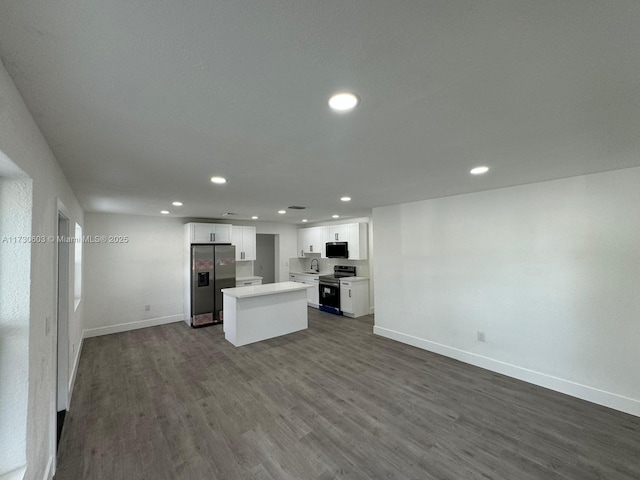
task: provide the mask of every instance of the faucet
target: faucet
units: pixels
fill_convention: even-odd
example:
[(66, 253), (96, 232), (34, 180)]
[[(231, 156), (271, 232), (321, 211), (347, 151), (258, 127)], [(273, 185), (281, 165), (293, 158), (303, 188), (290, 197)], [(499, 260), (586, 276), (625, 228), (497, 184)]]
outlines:
[(312, 270), (314, 269), (313, 264), (314, 260), (316, 263), (315, 271), (318, 272), (319, 272), (319, 262), (317, 258), (313, 258), (311, 261), (310, 268)]

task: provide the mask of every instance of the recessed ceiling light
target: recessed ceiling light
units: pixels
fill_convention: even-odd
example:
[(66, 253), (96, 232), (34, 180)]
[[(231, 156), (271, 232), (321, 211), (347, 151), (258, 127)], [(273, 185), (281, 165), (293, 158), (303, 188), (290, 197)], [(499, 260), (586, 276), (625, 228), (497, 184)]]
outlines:
[(161, 210), (161, 212), (160, 213), (164, 215), (166, 215), (170, 214), (170, 212), (166, 210)]
[(335, 214), (336, 215), (332, 215), (332, 218), (339, 218), (339, 215)]
[(260, 217), (257, 216), (252, 216), (251, 219), (256, 220)]
[(178, 201), (175, 201), (171, 203), (173, 204), (171, 205), (176, 206), (183, 206), (183, 203)]
[(308, 222), (308, 220), (306, 219), (302, 219), (303, 224), (304, 223)]
[(346, 202), (351, 201), (351, 197), (347, 196), (342, 196), (340, 200), (344, 202)]
[(470, 170), (470, 173), (474, 175), (477, 175), (486, 173), (489, 169), (489, 167), (485, 166), (479, 166)]
[(329, 100), (329, 105), (332, 109), (336, 111), (343, 112), (351, 110), (358, 104), (358, 99), (353, 93), (347, 92), (341, 92), (332, 96)]
[(278, 214), (285, 214), (286, 212), (286, 210), (280, 210), (279, 209)]
[(211, 182), (215, 183), (216, 184), (225, 184), (227, 181), (227, 179), (217, 176), (213, 176), (215, 177), (211, 177)]

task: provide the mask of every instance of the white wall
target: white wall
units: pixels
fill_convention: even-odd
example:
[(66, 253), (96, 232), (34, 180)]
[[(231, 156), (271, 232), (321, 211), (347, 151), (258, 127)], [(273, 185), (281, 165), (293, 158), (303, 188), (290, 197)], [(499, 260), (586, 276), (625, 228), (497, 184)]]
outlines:
[[(85, 278), (84, 286), (85, 308), (85, 336), (95, 336), (183, 320), (183, 300), (184, 224), (194, 220), (213, 222), (209, 219), (196, 219), (115, 214), (86, 213), (84, 234), (93, 237), (127, 236), (127, 243), (101, 243), (84, 244)], [(237, 225), (255, 225), (258, 233), (269, 233), (278, 234), (280, 251), (286, 253), (285, 260), (295, 251), (296, 229), (292, 225), (269, 223), (233, 222)], [(284, 279), (288, 279), (288, 267), (281, 265), (280, 274), (285, 271)], [(150, 305), (150, 310), (145, 312), (145, 305)], [(247, 262), (242, 262), (244, 272)]]
[[(376, 252), (393, 252), (374, 257), (376, 284), (376, 333), (640, 416), (640, 349), (638, 345), (640, 333), (640, 167), (599, 174), (374, 209)], [(477, 341), (478, 330), (486, 333), (486, 343)]]
[[(114, 214), (86, 213), (84, 234), (93, 237), (105, 236), (108, 241), (84, 244), (85, 274), (84, 294), (85, 298), (85, 337), (117, 332), (135, 328), (183, 320), (183, 220), (178, 218)], [(109, 243), (109, 237), (127, 237), (127, 241)], [(149, 305), (151, 310), (145, 311), (145, 305)]]
[[(51, 477), (55, 448), (55, 402), (56, 398), (55, 377), (55, 344), (56, 334), (54, 322), (56, 317), (56, 242), (48, 242), (31, 244), (29, 319), (28, 377), (23, 380), (28, 389), (26, 440), (26, 479), (39, 479)], [(33, 181), (32, 216), (31, 232), (33, 236), (56, 237), (58, 200), (67, 207), (71, 222), (83, 223), (83, 213), (56, 160), (4, 67), (0, 64), (0, 150)], [(71, 312), (69, 320), (70, 364), (73, 370), (77, 361), (81, 339), (83, 301), (76, 310)], [(70, 278), (73, 283), (73, 271), (70, 263)]]

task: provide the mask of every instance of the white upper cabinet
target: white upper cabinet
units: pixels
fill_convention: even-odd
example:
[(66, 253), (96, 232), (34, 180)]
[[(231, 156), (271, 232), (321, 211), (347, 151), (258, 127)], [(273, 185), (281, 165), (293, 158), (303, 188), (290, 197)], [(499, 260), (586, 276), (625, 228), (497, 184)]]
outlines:
[(256, 260), (256, 227), (252, 226), (232, 226), (232, 245), (236, 246), (236, 261), (252, 260)]
[(199, 243), (204, 244), (208, 243), (212, 244), (219, 243), (231, 243), (231, 224), (197, 223), (190, 223), (191, 239), (191, 243)]
[(349, 242), (349, 224), (343, 224), (341, 225), (334, 225), (326, 227), (325, 234), (325, 242)]
[(302, 258), (305, 254), (312, 253), (320, 253), (323, 258), (325, 254), (324, 249), (324, 227), (309, 227), (309, 228), (298, 229), (298, 256)]
[(302, 228), (298, 230), (298, 256), (302, 257), (310, 253), (320, 253), (322, 258), (326, 258), (325, 245), (328, 242), (348, 242), (349, 259), (356, 260), (366, 260), (368, 257), (368, 223), (351, 223), (326, 226)]
[(347, 225), (348, 229), (348, 240), (349, 259), (358, 260), (364, 260), (368, 258), (368, 223), (354, 223)]

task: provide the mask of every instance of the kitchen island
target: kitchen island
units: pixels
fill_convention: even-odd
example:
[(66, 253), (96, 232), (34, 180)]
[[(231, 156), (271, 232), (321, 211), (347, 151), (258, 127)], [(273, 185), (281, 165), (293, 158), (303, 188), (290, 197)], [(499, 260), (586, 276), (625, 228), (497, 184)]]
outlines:
[(307, 289), (310, 285), (292, 282), (282, 282), (269, 284), (222, 289), (224, 311), (223, 327), (226, 339), (236, 347), (302, 330), (308, 328), (307, 301)]

